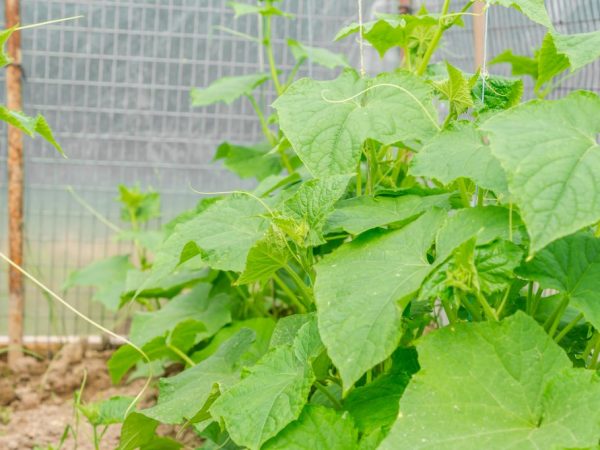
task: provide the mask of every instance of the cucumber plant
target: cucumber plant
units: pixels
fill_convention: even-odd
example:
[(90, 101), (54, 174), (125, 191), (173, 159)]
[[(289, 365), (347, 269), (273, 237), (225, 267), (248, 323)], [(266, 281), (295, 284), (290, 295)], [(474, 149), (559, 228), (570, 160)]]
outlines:
[[(600, 150), (600, 99), (596, 93), (579, 91), (555, 100), (544, 99), (569, 74), (600, 58), (599, 33), (561, 35), (553, 27), (542, 0), (491, 0), (487, 3), (516, 8), (549, 31), (534, 59), (506, 53), (493, 62), (512, 64), (513, 75), (534, 76), (536, 100), (522, 102), (525, 86), (520, 78), (466, 73), (448, 63), (431, 62), (447, 30), (460, 25), (474, 2), (453, 13), (450, 0), (445, 0), (441, 12), (382, 16), (370, 23), (350, 25), (338, 34), (338, 40), (358, 34), (382, 54), (403, 49), (402, 68), (370, 78), (348, 67), (333, 80), (294, 79), (296, 67), (285, 82), (273, 59), (271, 21), (287, 17), (274, 0), (251, 5), (232, 3), (237, 15), (257, 13), (262, 24), (261, 38), (249, 37), (265, 48), (269, 72), (222, 79), (191, 94), (196, 107), (246, 97), (256, 110), (266, 141), (255, 146), (222, 145), (216, 153), (233, 172), (258, 179), (256, 189), (206, 200), (196, 209), (184, 213), (168, 228), (132, 298), (194, 263), (205, 270), (194, 286), (167, 301), (161, 309), (134, 314), (130, 337), (158, 366), (177, 360), (186, 367), (177, 375), (160, 379), (157, 404), (126, 415), (120, 449), (151, 448), (158, 423), (192, 427), (204, 440), (203, 448), (296, 449), (407, 449), (596, 448), (600, 438)], [(139, 372), (146, 369), (134, 347), (123, 346), (108, 361), (113, 380), (118, 381), (137, 363)], [(269, 118), (253, 92), (270, 79), (278, 95)], [(325, 54), (291, 41), (298, 62)], [(346, 61), (328, 54), (326, 61)], [(449, 113), (441, 118), (440, 105)]]

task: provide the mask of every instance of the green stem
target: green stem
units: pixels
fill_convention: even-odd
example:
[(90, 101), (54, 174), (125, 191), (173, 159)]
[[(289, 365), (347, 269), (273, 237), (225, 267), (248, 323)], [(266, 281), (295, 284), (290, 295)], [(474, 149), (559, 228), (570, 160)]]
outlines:
[(305, 299), (309, 304), (313, 303), (312, 297), (312, 293), (310, 292), (308, 287), (296, 272), (288, 265), (282, 267), (289, 275), (294, 281), (297, 285)]
[(489, 320), (494, 321), (498, 321), (498, 317), (496, 312), (489, 304), (483, 295), (478, 291), (476, 291), (475, 294), (476, 297), (483, 310), (485, 315), (488, 319)]
[(562, 329), (560, 333), (556, 336), (555, 341), (557, 344), (572, 330), (583, 317), (583, 313), (580, 313), (569, 324)]
[(256, 113), (261, 125), (261, 128), (263, 133), (271, 146), (274, 147), (277, 143), (276, 138), (268, 127), (266, 120), (262, 111), (257, 101), (251, 93), (247, 97)]
[(544, 327), (550, 336), (552, 336), (556, 330), (559, 324), (563, 314), (567, 307), (569, 303), (569, 298), (566, 294), (561, 301), (558, 306), (554, 311), (547, 319), (544, 324)]
[(358, 197), (362, 196), (362, 171), (360, 157), (359, 160), (356, 175), (356, 196)]
[(510, 291), (510, 285), (506, 290), (505, 294), (497, 310), (497, 315), (499, 318), (503, 316), (502, 315), (503, 311), (506, 306), (509, 297)]
[(404, 57), (404, 61), (406, 65), (407, 70), (412, 72), (413, 69), (412, 64), (410, 53), (410, 50), (408, 46), (404, 47), (403, 46)]
[(595, 370), (598, 368), (600, 356), (600, 333), (596, 332), (596, 342), (592, 353), (591, 354), (590, 359), (590, 363), (589, 367), (591, 370)]
[(445, 311), (449, 321), (451, 325), (455, 324), (458, 320), (458, 317), (456, 312), (448, 300), (440, 297), (440, 300)]
[[(442, 24), (442, 17), (438, 21), (438, 28), (421, 62), (417, 71), (417, 75), (423, 75), (427, 68), (430, 60), (437, 47), (442, 36), (446, 29)], [(448, 13), (449, 8), (450, 4), (450, 0), (444, 0), (444, 3), (442, 7), (441, 16), (444, 16)]]
[(464, 295), (462, 295), (461, 291), (455, 288), (455, 292), (460, 302), (471, 315), (474, 321), (475, 320), (481, 320), (481, 315), (480, 311), (477, 310)]
[(471, 206), (470, 200), (467, 189), (465, 184), (464, 179), (460, 178), (457, 180), (457, 184), (459, 188), (460, 194), (464, 207), (468, 208), (469, 207)]
[(341, 410), (344, 408), (343, 407), (339, 401), (328, 391), (327, 386), (326, 386), (319, 382), (316, 382), (314, 386), (330, 400), (337, 410)]
[(530, 282), (528, 286), (527, 296), (526, 301), (526, 312), (531, 315), (532, 313), (533, 293), (533, 289), (534, 287), (533, 282)]
[(265, 19), (265, 39), (264, 44), (266, 49), (271, 75), (277, 94), (280, 95), (284, 92), (280, 83), (273, 52), (271, 30), (271, 16), (267, 15)]
[(193, 367), (197, 364), (192, 360), (183, 352), (175, 346), (170, 343), (166, 343), (167, 348), (168, 348), (172, 351), (191, 367)]
[(284, 91), (292, 84), (298, 71), (305, 60), (304, 58), (300, 58), (296, 63), (289, 74), (284, 86)]
[(298, 309), (300, 313), (307, 313), (307, 308), (298, 298), (282, 279), (276, 274), (274, 274), (273, 279), (278, 286), (282, 289), (289, 299)]

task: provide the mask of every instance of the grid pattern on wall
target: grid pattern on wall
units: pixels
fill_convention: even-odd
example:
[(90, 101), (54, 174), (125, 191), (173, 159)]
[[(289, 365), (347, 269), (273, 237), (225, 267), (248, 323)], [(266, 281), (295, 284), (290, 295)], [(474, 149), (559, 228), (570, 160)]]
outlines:
[[(218, 26), (232, 27), (246, 34), (257, 34), (257, 20), (247, 17), (235, 19), (223, 0), (29, 0), (22, 3), (22, 24), (28, 24), (83, 14), (84, 19), (23, 31), (24, 110), (31, 114), (41, 112), (46, 116), (69, 157), (66, 161), (40, 140), (26, 140), (26, 267), (58, 291), (69, 271), (101, 258), (129, 250), (113, 238), (112, 232), (81, 207), (66, 190), (69, 185), (89, 204), (111, 220), (119, 221), (116, 184), (150, 186), (161, 192), (165, 220), (199, 200), (189, 185), (203, 191), (217, 191), (248, 186), (211, 161), (216, 146), (223, 138), (238, 143), (255, 142), (261, 134), (248, 103), (242, 102), (192, 110), (189, 100), (190, 86), (204, 86), (221, 76), (254, 73), (262, 68), (257, 45), (218, 30)], [(356, 41), (331, 42), (337, 30), (357, 18), (356, 0), (285, 0), (281, 5), (298, 18), (294, 21), (277, 20), (274, 32), (276, 56), (285, 71), (295, 64), (286, 46), (287, 37), (347, 53), (353, 62), (358, 62)], [(541, 43), (544, 30), (511, 10), (493, 6), (489, 13), (488, 49), (490, 57), (511, 46), (516, 53), (529, 54)], [(35, 335), (66, 334), (87, 334), (93, 330), (69, 313), (52, 305), (37, 289), (27, 284), (26, 333)], [(571, 33), (593, 31), (600, 27), (600, 3), (596, 0), (547, 0), (547, 5), (558, 31)], [(465, 27), (452, 32), (439, 53), (467, 71), (473, 68), (471, 19), (465, 18)], [(575, 89), (600, 90), (600, 67), (598, 63), (568, 79), (556, 95)], [(95, 319), (110, 324), (111, 317), (89, 299), (92, 293), (87, 289), (74, 289), (66, 299)], [(7, 249), (6, 190), (6, 145), (0, 145), (0, 248)], [(366, 62), (369, 73), (395, 67), (397, 55), (392, 54), (381, 61), (372, 49), (366, 48)], [(363, 0), (365, 18), (373, 17), (375, 12), (394, 12), (398, 0)], [(6, 267), (0, 268), (0, 335), (5, 334), (7, 316)], [(332, 77), (331, 71), (307, 64), (300, 73), (319, 78)], [(266, 105), (274, 98), (268, 85), (262, 93)], [(439, 8), (440, 0), (427, 0), (426, 5), (433, 10)], [(492, 73), (505, 73), (506, 67), (492, 67)], [(465, 0), (456, 0), (454, 8), (458, 9)], [(0, 128), (1, 139), (5, 142), (5, 128)]]

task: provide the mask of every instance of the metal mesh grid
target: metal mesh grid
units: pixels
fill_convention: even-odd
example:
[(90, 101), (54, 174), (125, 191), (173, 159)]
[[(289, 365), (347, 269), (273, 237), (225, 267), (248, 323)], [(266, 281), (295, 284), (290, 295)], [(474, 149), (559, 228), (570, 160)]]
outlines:
[[(65, 189), (69, 184), (96, 209), (117, 223), (119, 210), (114, 201), (117, 183), (151, 186), (162, 193), (165, 219), (194, 204), (198, 197), (189, 190), (189, 183), (203, 191), (223, 190), (246, 185), (210, 161), (217, 145), (223, 138), (242, 144), (259, 140), (260, 130), (249, 105), (243, 102), (194, 110), (189, 105), (189, 88), (206, 85), (222, 76), (258, 72), (261, 67), (256, 45), (214, 29), (217, 25), (233, 27), (247, 34), (257, 34), (257, 20), (246, 16), (235, 20), (223, 0), (30, 0), (22, 3), (22, 23), (27, 24), (82, 14), (86, 18), (73, 23), (56, 24), (23, 32), (23, 63), (27, 79), (24, 84), (24, 110), (31, 114), (42, 112), (47, 118), (70, 159), (64, 160), (40, 140), (26, 140), (26, 266), (58, 290), (69, 271), (101, 258), (129, 250), (111, 238), (112, 232), (79, 206)], [(334, 45), (331, 41), (338, 29), (356, 19), (356, 1), (295, 0), (283, 2), (284, 8), (297, 16), (296, 22), (275, 21), (275, 53), (288, 70), (294, 62), (287, 50), (285, 40), (289, 38), (350, 53), (351, 60), (356, 61), (357, 47), (352, 39)], [(490, 10), (489, 57), (511, 46), (516, 53), (528, 54), (541, 43), (544, 30), (511, 10), (495, 7)], [(45, 336), (52, 334), (87, 334), (93, 330), (64, 310), (52, 311), (42, 293), (27, 284), (26, 334)], [(548, 0), (547, 5), (558, 30), (571, 33), (590, 31), (600, 28), (600, 2), (596, 0)], [(465, 70), (473, 69), (471, 20), (467, 16), (464, 28), (451, 32), (440, 53)], [(557, 94), (577, 88), (600, 91), (599, 62), (567, 81)], [(91, 301), (89, 289), (75, 289), (66, 298), (91, 317), (110, 324), (110, 317)], [(0, 248), (6, 248), (6, 146), (0, 146)], [(6, 274), (4, 266), (0, 275), (0, 336), (6, 332), (7, 310)], [(364, 0), (366, 20), (376, 11), (393, 12), (397, 0)], [(382, 61), (367, 48), (367, 65), (370, 73), (395, 66), (394, 54)], [(332, 77), (332, 72), (309, 65), (300, 74), (321, 78)], [(439, 10), (440, 0), (425, 1), (431, 10)], [(267, 104), (274, 98), (269, 86), (263, 91)], [(494, 66), (491, 73), (504, 73), (505, 68)], [(4, 127), (0, 139), (5, 140)]]

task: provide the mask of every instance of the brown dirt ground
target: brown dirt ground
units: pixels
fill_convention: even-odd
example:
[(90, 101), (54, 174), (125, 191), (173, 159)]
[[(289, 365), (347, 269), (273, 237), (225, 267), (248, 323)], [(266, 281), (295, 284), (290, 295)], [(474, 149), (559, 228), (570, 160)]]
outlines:
[[(146, 381), (138, 379), (128, 384), (112, 386), (106, 367), (106, 362), (113, 350), (99, 350), (87, 349), (83, 343), (65, 345), (51, 361), (40, 361), (27, 355), (18, 361), (17, 370), (11, 371), (5, 362), (0, 361), (0, 450), (45, 450), (57, 447), (66, 427), (75, 425), (74, 392), (80, 388), (85, 373), (87, 372), (87, 379), (83, 394), (83, 402), (100, 401), (116, 395), (136, 396)], [(91, 427), (82, 415), (79, 420), (77, 441), (71, 434), (60, 450), (94, 450)], [(120, 430), (120, 425), (111, 425), (101, 442), (101, 450), (112, 450), (117, 448)], [(156, 390), (151, 388), (140, 402), (142, 408), (151, 404), (156, 400)], [(173, 435), (175, 430), (161, 426), (158, 431), (162, 435)], [(194, 448), (199, 442), (192, 436), (186, 436), (191, 448)]]

